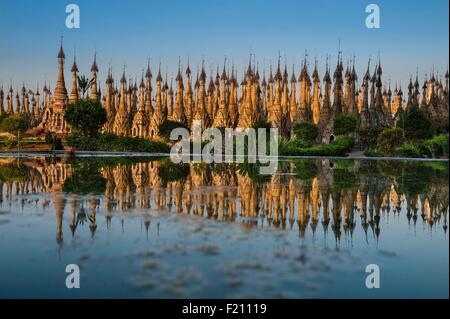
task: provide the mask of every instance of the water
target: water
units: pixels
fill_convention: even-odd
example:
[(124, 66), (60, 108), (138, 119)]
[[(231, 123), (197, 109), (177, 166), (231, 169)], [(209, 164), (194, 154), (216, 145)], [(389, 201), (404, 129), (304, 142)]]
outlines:
[[(449, 298), (449, 244), (447, 226), (449, 201), (448, 162), (368, 161), (321, 159), (286, 161), (280, 163), (278, 173), (273, 176), (259, 176), (257, 167), (250, 165), (208, 165), (196, 164), (174, 165), (167, 159), (137, 157), (119, 158), (96, 157), (79, 159), (32, 157), (20, 159), (0, 158), (0, 297), (76, 298), (80, 297), (211, 298)], [(67, 264), (79, 264), (81, 289), (66, 289)], [(366, 289), (367, 264), (377, 264), (380, 269), (380, 289)]]

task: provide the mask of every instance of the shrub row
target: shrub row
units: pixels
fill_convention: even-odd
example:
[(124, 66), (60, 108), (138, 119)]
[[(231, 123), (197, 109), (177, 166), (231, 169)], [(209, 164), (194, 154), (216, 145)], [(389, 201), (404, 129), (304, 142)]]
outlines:
[(398, 146), (393, 150), (388, 152), (381, 152), (376, 150), (370, 149), (365, 151), (363, 155), (370, 157), (376, 157), (393, 156), (411, 158), (438, 158), (444, 156), (448, 158), (449, 154), (449, 141), (447, 135), (438, 135), (429, 139), (417, 144), (409, 144)]
[(117, 136), (113, 134), (99, 134), (94, 137), (83, 137), (72, 135), (66, 138), (65, 144), (77, 150), (84, 151), (103, 151), (126, 152), (141, 152), (164, 153), (168, 153), (170, 150), (167, 144), (160, 142), (151, 141), (147, 139)]
[(279, 152), (281, 155), (302, 156), (345, 156), (353, 149), (355, 142), (354, 138), (349, 136), (338, 136), (333, 142), (329, 144), (311, 147), (306, 148), (298, 147), (297, 141), (287, 141), (283, 140), (280, 145)]

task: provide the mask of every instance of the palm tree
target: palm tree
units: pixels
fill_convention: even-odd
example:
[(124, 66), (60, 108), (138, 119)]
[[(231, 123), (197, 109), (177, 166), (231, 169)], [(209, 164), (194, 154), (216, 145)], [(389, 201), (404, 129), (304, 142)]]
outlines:
[(90, 80), (83, 75), (82, 76), (78, 76), (78, 84), (79, 88), (82, 93), (83, 100), (85, 97), (85, 95), (86, 93), (92, 85), (94, 80), (95, 79), (92, 79)]

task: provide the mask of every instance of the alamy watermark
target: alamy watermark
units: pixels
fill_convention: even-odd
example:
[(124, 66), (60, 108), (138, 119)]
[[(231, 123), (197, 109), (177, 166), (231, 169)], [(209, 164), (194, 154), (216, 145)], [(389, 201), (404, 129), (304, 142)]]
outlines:
[(171, 160), (175, 163), (187, 162), (191, 161), (195, 163), (203, 162), (208, 164), (215, 163), (260, 163), (259, 171), (261, 175), (272, 175), (277, 172), (278, 164), (278, 128), (269, 128), (269, 137), (267, 140), (266, 128), (259, 128), (256, 130), (253, 128), (241, 129), (225, 128), (223, 133), (219, 128), (208, 128), (202, 132), (200, 121), (194, 121), (192, 132), (192, 139), (189, 131), (185, 128), (178, 128), (171, 130), (170, 139), (177, 142), (172, 146), (170, 153)]
[(380, 269), (378, 265), (376, 264), (370, 264), (366, 266), (365, 272), (370, 274), (366, 277), (365, 283), (366, 287), (366, 288), (371, 289), (376, 288), (380, 288)]
[(68, 264), (65, 269), (66, 273), (70, 273), (69, 274), (66, 278), (65, 283), (67, 288), (70, 289), (76, 288), (80, 288), (80, 269), (78, 265), (76, 264)]
[(365, 11), (370, 14), (366, 17), (365, 23), (366, 27), (370, 29), (378, 29), (381, 27), (380, 24), (380, 9), (378, 5), (376, 4), (369, 4), (368, 6), (367, 4)]
[(66, 6), (65, 11), (68, 15), (65, 20), (65, 24), (68, 29), (72, 29), (76, 28), (76, 29), (80, 28), (80, 9), (78, 5), (76, 4), (70, 4)]

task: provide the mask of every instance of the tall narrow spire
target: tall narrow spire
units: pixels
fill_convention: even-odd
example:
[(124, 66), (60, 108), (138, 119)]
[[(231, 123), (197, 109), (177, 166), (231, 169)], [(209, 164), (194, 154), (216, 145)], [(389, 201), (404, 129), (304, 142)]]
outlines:
[(91, 69), (92, 77), (92, 81), (90, 97), (91, 100), (95, 100), (96, 101), (100, 99), (99, 95), (98, 97), (97, 82), (97, 77), (98, 69), (96, 59), (96, 51), (94, 54), (94, 58), (93, 63)]
[(79, 98), (78, 91), (78, 81), (77, 74), (79, 70), (78, 69), (76, 62), (76, 53), (74, 50), (74, 59), (73, 64), (71, 69), (72, 75), (72, 88), (71, 93), (69, 99), (69, 103), (75, 103), (77, 102)]

